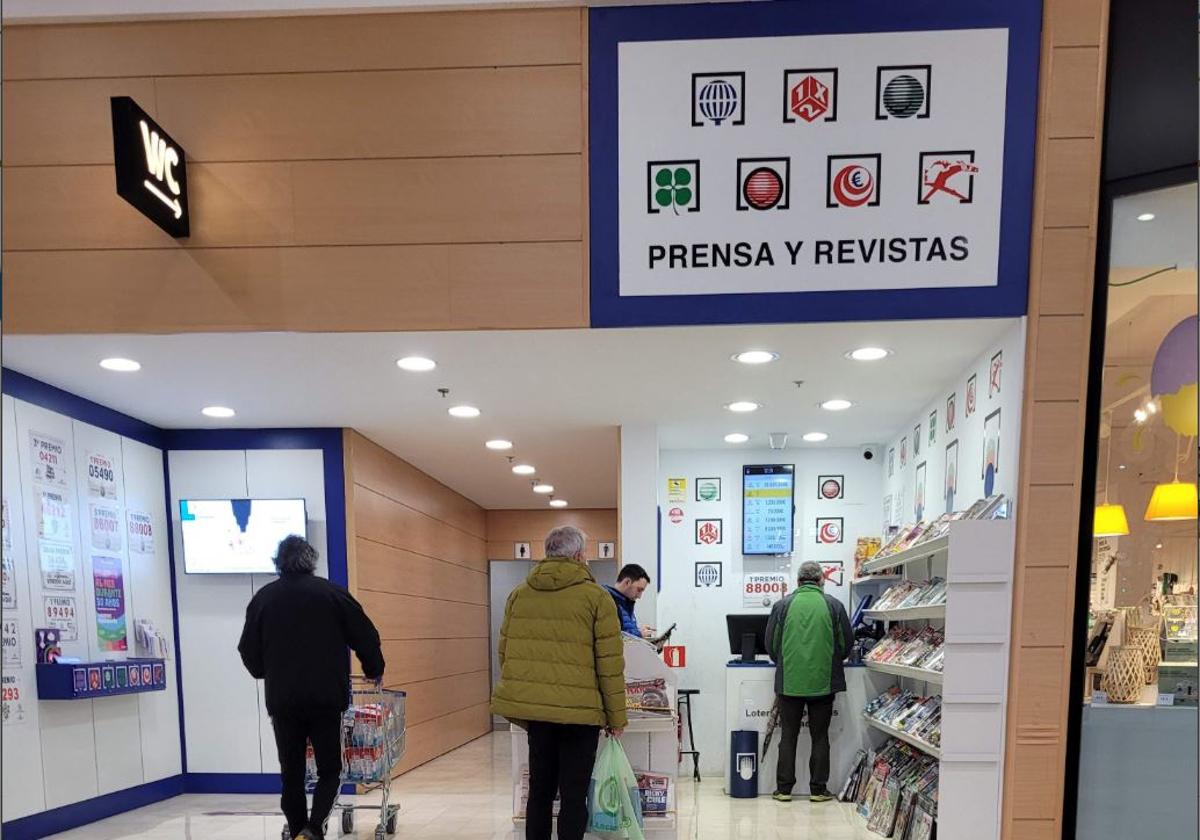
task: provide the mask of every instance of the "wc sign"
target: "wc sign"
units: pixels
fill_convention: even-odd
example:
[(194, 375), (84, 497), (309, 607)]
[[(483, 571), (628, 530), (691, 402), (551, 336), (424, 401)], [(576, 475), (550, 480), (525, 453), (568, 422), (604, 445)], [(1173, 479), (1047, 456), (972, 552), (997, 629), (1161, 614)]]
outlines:
[(111, 101), (117, 193), (170, 235), (177, 238), (189, 237), (190, 223), (187, 198), (186, 155), (182, 147), (129, 97), (112, 97)]

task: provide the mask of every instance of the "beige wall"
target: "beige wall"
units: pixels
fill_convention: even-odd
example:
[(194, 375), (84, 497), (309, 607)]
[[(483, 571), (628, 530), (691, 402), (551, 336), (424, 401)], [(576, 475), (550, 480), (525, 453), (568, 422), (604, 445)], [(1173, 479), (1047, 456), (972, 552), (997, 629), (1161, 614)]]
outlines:
[[(560, 511), (559, 510), (490, 510), (486, 512), (487, 534), (487, 557), (491, 560), (514, 560), (514, 542), (530, 542), (533, 561), (544, 559), (544, 539), (551, 529), (564, 525), (573, 525), (584, 531), (588, 538), (587, 555), (590, 559), (598, 558), (598, 542), (617, 542), (618, 518), (616, 509), (568, 509)], [(615, 557), (619, 560), (621, 547), (617, 544)]]
[[(583, 17), (581, 9), (555, 9), (5, 27), (3, 58), (3, 206), (3, 239), (5, 330), (26, 333), (312, 330), (341, 331), (561, 327), (586, 326)], [(172, 240), (114, 193), (109, 96), (132, 95), (187, 151), (192, 237)]]
[(402, 773), (489, 731), (489, 664), (488, 587), (484, 510), (352, 430), (346, 430), (344, 439), (347, 491), (347, 535), (351, 586), (380, 631), (387, 663), (386, 686), (407, 690), (407, 754), (399, 769)]

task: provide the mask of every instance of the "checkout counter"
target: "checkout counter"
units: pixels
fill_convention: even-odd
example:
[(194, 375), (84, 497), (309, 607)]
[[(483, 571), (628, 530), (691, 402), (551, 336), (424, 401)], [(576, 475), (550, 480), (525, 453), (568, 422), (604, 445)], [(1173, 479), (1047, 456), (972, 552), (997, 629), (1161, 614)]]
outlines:
[[(779, 741), (782, 736), (782, 726), (777, 726), (765, 756), (762, 751), (770, 714), (775, 698), (774, 686), (775, 666), (767, 657), (764, 641), (767, 615), (727, 615), (731, 652), (737, 655), (726, 664), (725, 707), (725, 793), (730, 794), (731, 778), (730, 733), (737, 730), (756, 730), (758, 734), (758, 791), (761, 796), (774, 792)], [(858, 750), (881, 745), (886, 738), (866, 724), (861, 711), (868, 701), (887, 688), (895, 680), (860, 667), (847, 665), (846, 670), (847, 691), (836, 696), (830, 729), (831, 765), (829, 788), (836, 796), (847, 778)], [(808, 764), (812, 745), (805, 727), (801, 729), (797, 747), (795, 796), (806, 796), (809, 791)], [(742, 643), (751, 632), (755, 636), (753, 649)]]

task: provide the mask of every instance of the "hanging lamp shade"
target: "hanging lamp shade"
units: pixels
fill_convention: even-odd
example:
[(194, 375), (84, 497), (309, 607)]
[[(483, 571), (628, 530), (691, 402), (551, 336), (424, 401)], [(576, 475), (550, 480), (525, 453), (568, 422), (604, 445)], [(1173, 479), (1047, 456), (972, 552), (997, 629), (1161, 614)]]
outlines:
[(1198, 500), (1197, 484), (1176, 481), (1156, 485), (1145, 514), (1145, 521), (1180, 521), (1197, 519)]
[(1101, 537), (1124, 536), (1130, 533), (1127, 519), (1123, 504), (1107, 504), (1096, 505), (1094, 517), (1094, 537)]

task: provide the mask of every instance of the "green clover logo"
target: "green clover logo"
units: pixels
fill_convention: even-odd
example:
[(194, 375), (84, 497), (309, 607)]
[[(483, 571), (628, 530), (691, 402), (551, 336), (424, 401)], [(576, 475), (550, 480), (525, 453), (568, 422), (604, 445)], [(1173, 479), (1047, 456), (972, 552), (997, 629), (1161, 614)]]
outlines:
[(693, 196), (692, 183), (693, 177), (691, 172), (685, 167), (670, 168), (664, 167), (657, 172), (655, 176), (656, 189), (654, 195), (656, 203), (663, 208), (671, 208), (677, 216), (679, 207), (685, 208), (691, 203)]

